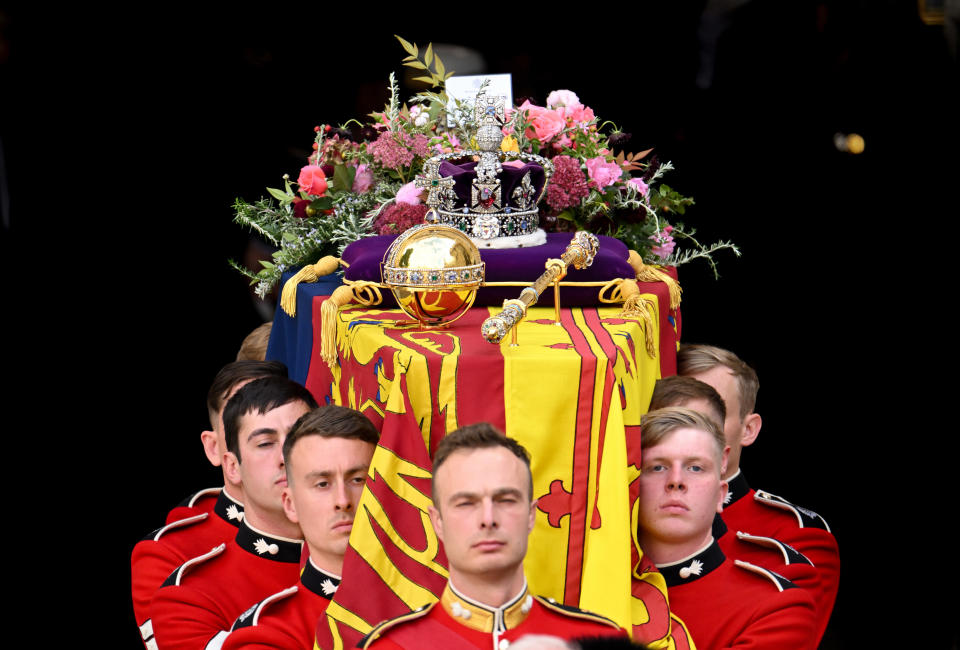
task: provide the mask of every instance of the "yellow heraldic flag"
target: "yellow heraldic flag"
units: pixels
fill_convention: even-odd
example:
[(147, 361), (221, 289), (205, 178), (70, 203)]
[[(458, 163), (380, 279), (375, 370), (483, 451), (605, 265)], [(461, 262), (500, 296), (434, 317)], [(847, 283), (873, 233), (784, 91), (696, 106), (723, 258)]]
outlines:
[(645, 336), (657, 337), (658, 318), (647, 320), (619, 316), (618, 307), (561, 309), (561, 324), (554, 324), (552, 309), (534, 307), (518, 327), (519, 347), (487, 345), (478, 334), (481, 321), (498, 309), (475, 309), (449, 329), (426, 330), (398, 319), (400, 311), (341, 308), (336, 325), (340, 357), (329, 381), (334, 402), (357, 407), (382, 424), (380, 443), (373, 458), (344, 561), (344, 578), (317, 630), (317, 648), (350, 648), (377, 624), (437, 599), (447, 581), (446, 557), (429, 520), (431, 455), (441, 437), (458, 426), (487, 420), (524, 445), (531, 454), (537, 515), (525, 565), (533, 592), (610, 617), (652, 648), (689, 648), (682, 623), (671, 624), (665, 585), (654, 567), (644, 564), (635, 540), (632, 482), (638, 474), (639, 422), (660, 371), (660, 360), (647, 355)]

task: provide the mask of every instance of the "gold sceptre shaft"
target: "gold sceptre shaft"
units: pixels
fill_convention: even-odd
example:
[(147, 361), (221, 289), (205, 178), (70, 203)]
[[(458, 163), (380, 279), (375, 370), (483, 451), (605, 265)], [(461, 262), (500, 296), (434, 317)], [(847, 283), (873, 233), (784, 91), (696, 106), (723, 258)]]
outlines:
[(526, 314), (529, 307), (535, 305), (540, 295), (552, 284), (565, 277), (568, 268), (572, 265), (577, 269), (587, 268), (591, 265), (598, 249), (599, 242), (596, 236), (586, 231), (577, 231), (562, 255), (559, 259), (547, 260), (545, 272), (528, 287), (523, 289), (518, 299), (504, 300), (503, 309), (500, 313), (485, 320), (481, 328), (484, 339), (491, 343), (499, 344), (511, 330)]

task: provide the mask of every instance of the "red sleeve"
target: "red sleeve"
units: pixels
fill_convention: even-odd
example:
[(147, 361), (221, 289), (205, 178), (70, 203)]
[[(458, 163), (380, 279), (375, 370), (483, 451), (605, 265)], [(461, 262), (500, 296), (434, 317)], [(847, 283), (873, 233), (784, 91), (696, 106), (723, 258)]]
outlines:
[(816, 620), (813, 599), (807, 592), (797, 588), (792, 588), (778, 593), (778, 597), (772, 597), (758, 603), (757, 609), (746, 627), (729, 648), (737, 650), (768, 650), (772, 648), (781, 648), (795, 650), (814, 650), (816, 646)]
[[(810, 590), (814, 597), (817, 610), (817, 638), (822, 637), (833, 609), (839, 587), (840, 569), (840, 561), (838, 547), (835, 537), (828, 531), (817, 528), (784, 527), (775, 536), (807, 557), (814, 565), (818, 578), (816, 586)], [(794, 580), (790, 575), (785, 575), (789, 579)], [(807, 587), (797, 582), (798, 586)]]
[(155, 594), (150, 610), (154, 634), (159, 648), (166, 650), (199, 650), (207, 647), (208, 643), (219, 634), (229, 630), (232, 623), (216, 602), (204, 594), (188, 586), (171, 585), (163, 587)]
[(171, 573), (189, 558), (182, 557), (180, 553), (163, 543), (151, 540), (145, 540), (138, 543), (134, 548), (131, 559), (131, 574), (132, 596), (135, 618), (138, 626), (142, 625), (150, 616), (150, 605), (154, 595)]

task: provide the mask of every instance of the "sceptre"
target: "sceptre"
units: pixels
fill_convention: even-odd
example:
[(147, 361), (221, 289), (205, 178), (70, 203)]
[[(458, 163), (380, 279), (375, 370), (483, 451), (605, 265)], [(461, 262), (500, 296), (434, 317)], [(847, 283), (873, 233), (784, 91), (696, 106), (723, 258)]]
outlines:
[[(599, 247), (598, 237), (585, 231), (577, 231), (562, 255), (560, 259), (553, 258), (546, 261), (546, 271), (529, 286), (523, 289), (518, 299), (504, 300), (502, 312), (485, 320), (480, 329), (485, 340), (498, 345), (511, 330), (526, 314), (528, 308), (536, 304), (539, 297), (548, 286), (557, 284), (566, 274), (569, 266), (573, 265), (577, 270), (589, 267), (592, 263)], [(556, 306), (559, 311), (559, 296), (556, 296)]]

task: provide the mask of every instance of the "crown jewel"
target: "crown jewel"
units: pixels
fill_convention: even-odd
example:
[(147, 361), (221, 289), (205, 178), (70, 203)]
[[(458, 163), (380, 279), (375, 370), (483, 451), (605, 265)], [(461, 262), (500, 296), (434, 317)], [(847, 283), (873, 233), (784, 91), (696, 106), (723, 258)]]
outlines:
[[(450, 225), (466, 233), (480, 246), (501, 248), (536, 245), (545, 242), (545, 236), (539, 228), (538, 202), (544, 193), (554, 166), (549, 160), (539, 155), (517, 152), (511, 157), (520, 164), (506, 162), (511, 155), (500, 148), (504, 137), (502, 130), (505, 119), (504, 97), (479, 94), (474, 107), (476, 150), (464, 150), (434, 156), (425, 162), (423, 172), (416, 180), (417, 187), (429, 190), (426, 202), (431, 208), (426, 217), (427, 222)], [(451, 161), (469, 157), (477, 160), (458, 164)]]

